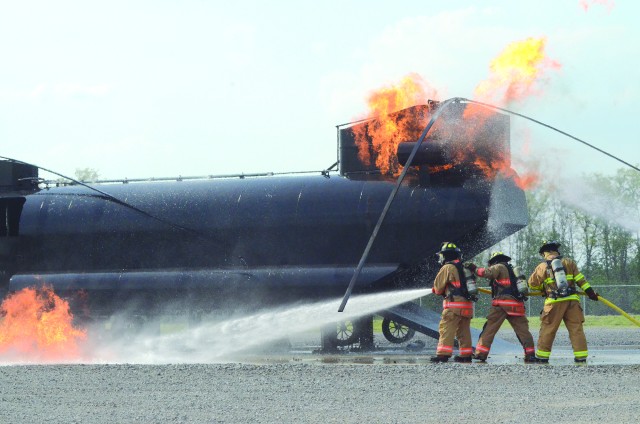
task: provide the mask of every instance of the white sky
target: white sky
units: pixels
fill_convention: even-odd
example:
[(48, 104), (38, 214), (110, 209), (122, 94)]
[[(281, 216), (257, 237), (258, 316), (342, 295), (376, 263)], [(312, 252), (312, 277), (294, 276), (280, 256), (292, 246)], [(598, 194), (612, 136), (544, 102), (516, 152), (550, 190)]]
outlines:
[[(336, 126), (366, 114), (366, 97), (373, 90), (394, 83), (414, 71), (440, 91), (442, 99), (455, 96), (472, 97), (476, 84), (487, 77), (489, 64), (509, 43), (531, 37), (547, 37), (546, 55), (562, 64), (560, 72), (550, 72), (543, 95), (511, 107), (580, 137), (635, 164), (640, 163), (640, 122), (636, 100), (640, 95), (640, 1), (590, 1), (586, 12), (578, 0), (502, 1), (264, 1), (146, 0), (74, 1), (20, 1), (0, 0), (0, 155), (28, 161), (72, 176), (76, 168), (96, 168), (103, 179), (252, 172), (313, 170), (326, 168), (336, 160)], [(521, 134), (545, 153), (550, 143), (562, 152), (561, 158), (590, 171), (606, 170), (620, 165), (577, 146), (573, 141), (538, 130), (521, 121), (512, 121), (514, 151), (521, 151)]]

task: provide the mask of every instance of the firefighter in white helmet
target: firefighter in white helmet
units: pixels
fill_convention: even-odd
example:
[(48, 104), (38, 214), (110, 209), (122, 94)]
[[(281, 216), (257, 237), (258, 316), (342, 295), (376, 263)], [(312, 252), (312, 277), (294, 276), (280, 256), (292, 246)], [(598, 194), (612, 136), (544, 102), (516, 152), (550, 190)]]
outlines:
[(521, 273), (510, 264), (511, 258), (502, 252), (493, 252), (488, 261), (488, 268), (478, 268), (474, 263), (466, 263), (465, 267), (479, 276), (490, 280), (492, 303), (485, 323), (476, 346), (473, 358), (482, 361), (487, 359), (494, 338), (505, 319), (510, 323), (524, 349), (524, 362), (529, 363), (536, 363), (534, 340), (529, 330), (529, 326), (525, 311), (525, 305), (527, 285), (523, 275), (519, 281)]
[(548, 362), (555, 336), (561, 322), (565, 323), (573, 349), (575, 362), (586, 362), (588, 354), (587, 343), (583, 327), (584, 316), (579, 297), (576, 291), (576, 286), (580, 287), (591, 300), (598, 301), (598, 295), (589, 284), (573, 260), (567, 257), (562, 257), (559, 252), (560, 244), (556, 241), (544, 241), (538, 251), (545, 261), (540, 263), (531, 275), (528, 282), (531, 290), (540, 290), (546, 298), (543, 310), (540, 317), (541, 325), (537, 347), (536, 356), (540, 362)]
[(469, 293), (461, 261), (461, 251), (454, 243), (444, 242), (437, 254), (439, 262), (442, 266), (434, 280), (433, 293), (444, 297), (443, 304), (443, 310), (439, 326), (439, 339), (435, 356), (430, 357), (431, 362), (447, 362), (453, 354), (454, 341), (457, 337), (459, 345), (459, 355), (454, 356), (454, 362), (471, 362), (473, 353), (470, 323), (473, 313), (473, 301), (478, 298)]

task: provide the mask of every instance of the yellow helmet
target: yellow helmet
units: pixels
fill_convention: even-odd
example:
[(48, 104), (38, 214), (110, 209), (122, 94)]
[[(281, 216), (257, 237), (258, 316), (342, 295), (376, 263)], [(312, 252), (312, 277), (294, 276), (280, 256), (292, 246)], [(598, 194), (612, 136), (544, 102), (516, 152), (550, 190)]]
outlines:
[(443, 242), (441, 246), (440, 251), (436, 253), (455, 252), (453, 253), (461, 254), (461, 250), (454, 243), (450, 242)]
[(440, 249), (436, 254), (438, 261), (441, 265), (448, 261), (451, 261), (457, 259), (461, 259), (462, 252), (454, 243), (450, 242), (443, 242)]

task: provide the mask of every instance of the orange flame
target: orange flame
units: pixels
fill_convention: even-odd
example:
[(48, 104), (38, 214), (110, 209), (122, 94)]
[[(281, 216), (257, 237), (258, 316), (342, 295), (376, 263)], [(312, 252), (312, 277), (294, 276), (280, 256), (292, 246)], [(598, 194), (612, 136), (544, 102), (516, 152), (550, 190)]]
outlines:
[(409, 74), (399, 84), (386, 87), (372, 93), (368, 98), (369, 116), (377, 119), (365, 125), (354, 127), (354, 133), (360, 160), (366, 164), (371, 164), (371, 153), (375, 154), (375, 165), (382, 173), (398, 175), (400, 166), (397, 162), (396, 153), (398, 144), (403, 141), (415, 141), (420, 134), (420, 117), (406, 115), (389, 116), (393, 113), (420, 104), (426, 104), (428, 99), (435, 99), (437, 95), (436, 91), (428, 87), (418, 74)]
[(540, 176), (535, 173), (528, 173), (520, 176), (518, 175), (514, 175), (514, 180), (517, 186), (523, 190), (528, 190), (536, 187), (540, 180)]
[(489, 78), (478, 85), (475, 91), (476, 98), (481, 101), (497, 103), (501, 105), (520, 100), (537, 92), (537, 84), (544, 75), (547, 69), (558, 69), (562, 66), (557, 62), (546, 57), (544, 51), (546, 40), (542, 38), (529, 38), (522, 41), (512, 43), (495, 59), (490, 64), (491, 74)]
[(54, 293), (51, 287), (45, 286), (41, 288), (26, 288), (7, 297), (0, 306), (0, 316), (4, 317), (0, 320), (0, 354), (14, 354), (24, 361), (54, 361), (76, 359), (79, 355), (79, 347), (78, 342), (86, 338), (86, 331), (74, 328), (68, 302), (62, 299)]
[[(400, 142), (417, 140), (429, 118), (428, 113), (419, 113), (417, 108), (411, 112), (394, 113), (419, 104), (427, 104), (428, 99), (437, 100), (437, 90), (427, 87), (419, 75), (411, 74), (396, 85), (378, 90), (369, 96), (368, 103), (371, 117), (377, 118), (362, 125), (352, 127), (358, 149), (359, 159), (369, 166), (375, 156), (375, 165), (383, 174), (398, 175), (402, 166), (398, 164), (396, 153)], [(515, 183), (524, 189), (533, 187), (539, 179), (535, 171), (528, 171), (520, 176), (512, 169), (507, 147), (502, 146), (499, 140), (491, 140), (491, 131), (485, 131), (495, 125), (496, 111), (478, 105), (467, 104), (463, 113), (463, 122), (444, 122), (445, 117), (437, 121), (429, 134), (443, 132), (438, 136), (443, 140), (449, 140), (449, 134), (455, 134), (455, 142), (446, 147), (453, 163), (443, 166), (433, 166), (428, 169), (430, 173), (445, 172), (460, 165), (473, 167), (490, 178), (500, 173), (514, 179)], [(511, 43), (490, 63), (490, 77), (478, 85), (475, 91), (475, 99), (483, 102), (497, 104), (501, 106), (540, 92), (541, 83), (549, 69), (558, 69), (562, 66), (557, 62), (546, 57), (544, 52), (546, 40), (542, 38), (529, 38), (522, 41)]]
[(518, 187), (523, 190), (533, 189), (538, 183), (540, 179), (539, 175), (535, 172), (527, 172), (520, 175), (514, 170), (511, 167), (505, 160), (495, 160), (488, 162), (482, 159), (478, 158), (474, 163), (486, 176), (493, 177), (498, 174), (502, 174), (505, 178), (511, 178)]
[[(480, 101), (497, 104), (502, 106), (511, 102), (518, 101), (535, 94), (539, 94), (540, 84), (548, 69), (558, 69), (562, 66), (557, 62), (546, 57), (544, 50), (546, 42), (545, 38), (529, 38), (522, 41), (511, 43), (490, 64), (491, 73), (489, 78), (477, 85), (475, 92), (475, 98)], [(473, 163), (489, 177), (493, 177), (496, 173), (500, 172), (514, 179), (515, 183), (522, 189), (528, 189), (534, 187), (540, 178), (535, 171), (529, 171), (520, 176), (516, 174), (508, 160), (499, 155), (491, 158), (490, 164), (483, 158), (477, 158)], [(484, 107), (473, 105), (467, 105), (464, 114), (464, 119), (475, 120), (479, 123), (475, 127), (481, 127), (495, 112)], [(467, 160), (475, 153), (474, 149), (469, 149), (464, 152)], [(474, 134), (467, 134), (468, 138), (473, 139)], [(472, 126), (468, 131), (474, 131)]]

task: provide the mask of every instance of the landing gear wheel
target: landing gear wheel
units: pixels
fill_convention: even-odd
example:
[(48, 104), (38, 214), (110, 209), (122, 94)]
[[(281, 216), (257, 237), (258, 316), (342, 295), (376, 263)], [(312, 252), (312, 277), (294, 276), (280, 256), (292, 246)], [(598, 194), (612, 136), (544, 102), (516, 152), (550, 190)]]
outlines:
[(415, 334), (415, 330), (409, 327), (396, 322), (388, 318), (384, 318), (382, 324), (382, 331), (384, 336), (389, 342), (397, 344), (402, 343), (408, 341), (413, 338)]
[(346, 321), (342, 321), (337, 323), (336, 331), (337, 341), (337, 346), (345, 346), (353, 344), (357, 341), (357, 335), (354, 330), (354, 325), (353, 321), (348, 320)]

